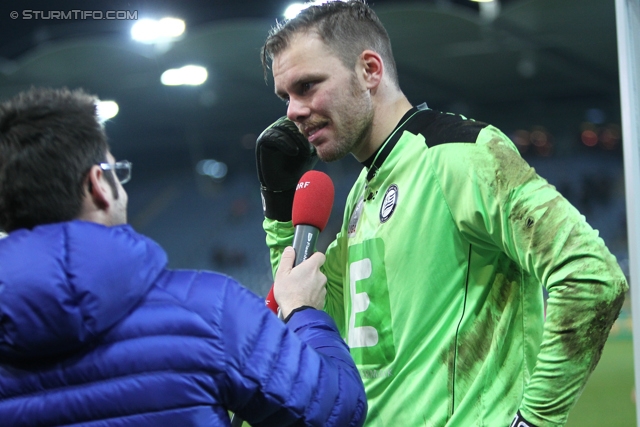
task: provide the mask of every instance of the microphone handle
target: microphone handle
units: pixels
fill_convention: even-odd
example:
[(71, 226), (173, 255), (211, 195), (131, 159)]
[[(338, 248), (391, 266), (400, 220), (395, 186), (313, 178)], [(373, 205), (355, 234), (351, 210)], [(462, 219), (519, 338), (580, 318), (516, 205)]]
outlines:
[(320, 230), (317, 228), (311, 225), (300, 224), (295, 227), (294, 239), (293, 240), (293, 245), (296, 255), (294, 266), (296, 266), (311, 256), (315, 251), (318, 237)]

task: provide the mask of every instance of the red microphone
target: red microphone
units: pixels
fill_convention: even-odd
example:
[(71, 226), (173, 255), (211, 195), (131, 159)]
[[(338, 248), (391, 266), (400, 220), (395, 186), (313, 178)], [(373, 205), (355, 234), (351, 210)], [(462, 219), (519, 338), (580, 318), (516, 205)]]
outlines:
[(318, 234), (326, 227), (331, 213), (334, 197), (334, 186), (329, 176), (319, 171), (311, 170), (304, 174), (297, 185), (292, 208), (292, 219), (295, 230), (293, 244), (296, 254), (294, 266), (309, 258), (315, 251)]
[(272, 285), (268, 294), (266, 298), (265, 299), (265, 304), (273, 313), (277, 315), (278, 313), (279, 306), (276, 301), (275, 298), (274, 293), (274, 289), (273, 285)]
[[(295, 191), (292, 212), (292, 220), (295, 227), (293, 245), (296, 255), (294, 267), (308, 258), (315, 252), (318, 235), (327, 225), (332, 209), (334, 198), (334, 186), (330, 177), (323, 172), (312, 170), (305, 173), (300, 179)], [(277, 314), (278, 306), (275, 300), (272, 286), (265, 300), (267, 307)]]

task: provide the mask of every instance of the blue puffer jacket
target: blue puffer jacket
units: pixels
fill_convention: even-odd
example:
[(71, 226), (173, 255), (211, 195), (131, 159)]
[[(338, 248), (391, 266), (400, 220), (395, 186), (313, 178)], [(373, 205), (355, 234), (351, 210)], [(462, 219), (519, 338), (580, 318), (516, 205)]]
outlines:
[(110, 227), (79, 221), (15, 231), (0, 241), (0, 426), (229, 426), (228, 410), (235, 411), (254, 426), (312, 425), (317, 426), (360, 426), (364, 421), (367, 406), (360, 377), (332, 320), (323, 312), (309, 309), (294, 314), (286, 326), (266, 309), (262, 300), (226, 276), (209, 272), (166, 270), (166, 254), (157, 244), (126, 226)]

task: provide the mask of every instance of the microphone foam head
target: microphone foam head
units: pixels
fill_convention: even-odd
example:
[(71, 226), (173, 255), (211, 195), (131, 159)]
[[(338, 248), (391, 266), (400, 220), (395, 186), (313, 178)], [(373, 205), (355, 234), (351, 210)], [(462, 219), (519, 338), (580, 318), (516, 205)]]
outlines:
[(296, 188), (293, 204), (292, 217), (294, 226), (301, 225), (310, 225), (316, 227), (321, 231), (326, 227), (331, 213), (334, 197), (334, 186), (330, 177), (326, 174), (319, 171), (312, 170), (305, 173), (301, 178)]

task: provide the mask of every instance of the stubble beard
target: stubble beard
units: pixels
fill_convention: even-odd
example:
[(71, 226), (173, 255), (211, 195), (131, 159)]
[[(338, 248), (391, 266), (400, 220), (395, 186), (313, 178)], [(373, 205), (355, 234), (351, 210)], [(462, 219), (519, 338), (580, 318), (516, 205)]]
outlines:
[(325, 143), (325, 147), (320, 146), (317, 152), (319, 158), (325, 162), (331, 162), (339, 160), (360, 147), (370, 138), (374, 114), (372, 103), (370, 98), (361, 91), (354, 76), (351, 87), (350, 94), (353, 98), (353, 102), (345, 103), (338, 113), (338, 115), (341, 119), (341, 129), (336, 129), (335, 141), (329, 144)]

